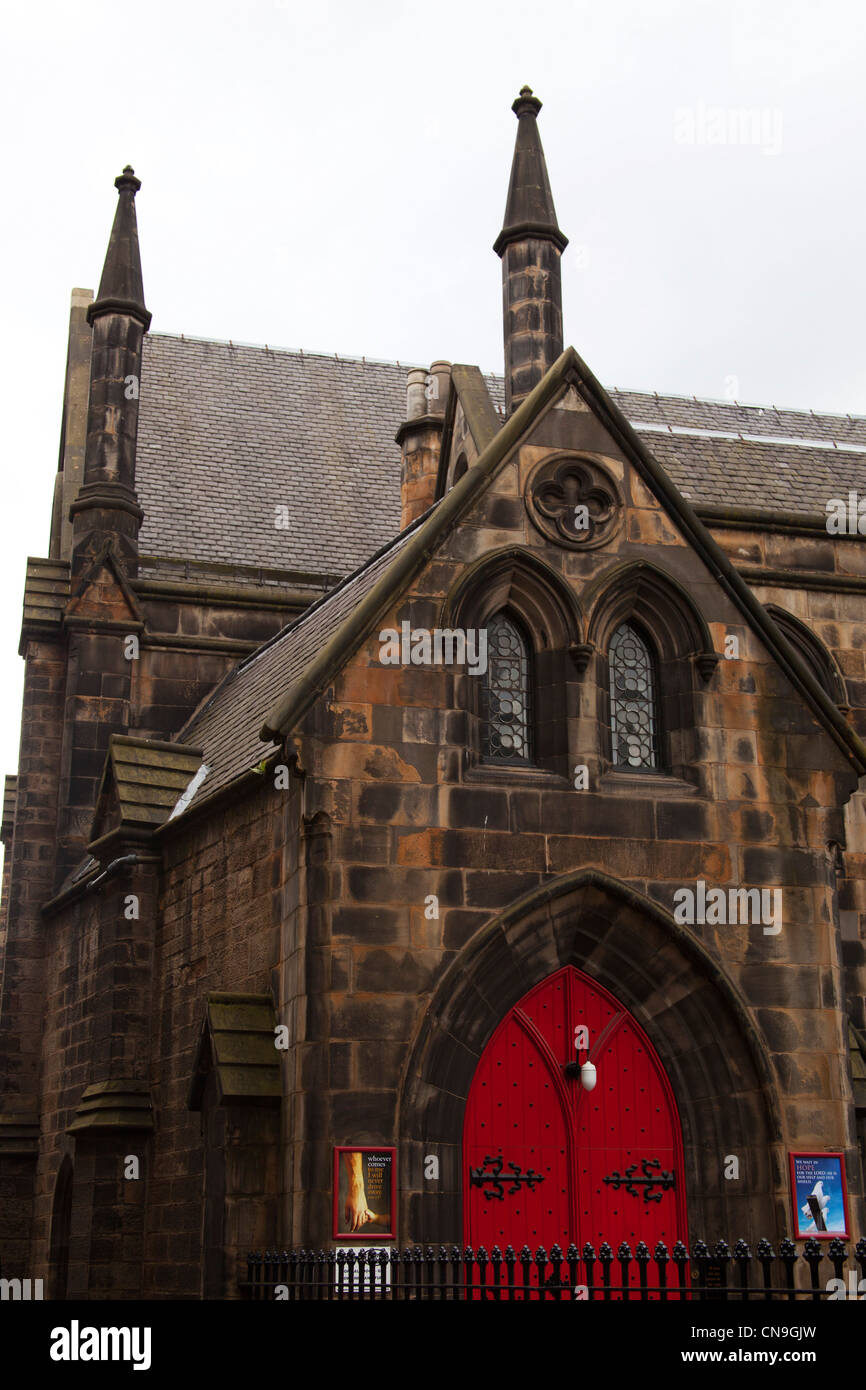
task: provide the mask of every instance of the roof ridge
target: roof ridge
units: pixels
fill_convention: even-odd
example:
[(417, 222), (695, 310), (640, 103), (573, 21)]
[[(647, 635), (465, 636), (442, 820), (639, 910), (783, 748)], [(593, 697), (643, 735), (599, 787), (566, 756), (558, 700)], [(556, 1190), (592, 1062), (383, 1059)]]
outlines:
[[(305, 360), (317, 360), (365, 366), (395, 367), (404, 370), (429, 367), (430, 363), (377, 358), (366, 355), (320, 351), (311, 352), (299, 347), (295, 348), (284, 345), (159, 331), (149, 333), (145, 341), (150, 342), (166, 339), (171, 341), (234, 348), (243, 347), (271, 354), (276, 353)], [(648, 388), (625, 387), (612, 385), (606, 388), (613, 395), (633, 395), (660, 402), (669, 401), (694, 406), (709, 405), (744, 410), (772, 411), (806, 417), (831, 419), (866, 424), (866, 415), (829, 409), (817, 409), (807, 406), (780, 406), (767, 401), (737, 401), (709, 396), (700, 396), (669, 391), (661, 392)], [(486, 379), (504, 383), (504, 373), (478, 368)]]
[(667, 433), (674, 436), (732, 441), (770, 446), (781, 445), (798, 448), (855, 453), (866, 453), (866, 444), (853, 443), (846, 441), (838, 442), (834, 439), (752, 434), (735, 431), (712, 430), (704, 427), (679, 425), (631, 420), (634, 430), (660, 434)]
[(823, 409), (816, 410), (812, 407), (800, 406), (781, 406), (765, 401), (744, 401), (691, 394), (686, 395), (675, 392), (661, 392), (629, 387), (611, 386), (605, 389), (612, 395), (630, 395), (643, 397), (661, 402), (666, 401), (679, 402), (691, 406), (708, 405), (747, 410), (773, 411), (777, 413), (793, 414), (805, 417), (835, 419), (866, 424), (866, 413), (861, 415), (837, 410)]
[(299, 358), (306, 361), (319, 359), (331, 363), (348, 363), (361, 366), (380, 366), (395, 367), (405, 370), (429, 367), (430, 363), (402, 361), (395, 359), (379, 359), (371, 356), (321, 351), (311, 352), (300, 347), (295, 348), (277, 344), (235, 339), (223, 339), (190, 334), (161, 331), (148, 334), (148, 341), (164, 339), (179, 342), (209, 345), (234, 349), (242, 347), (272, 354), (277, 353)]

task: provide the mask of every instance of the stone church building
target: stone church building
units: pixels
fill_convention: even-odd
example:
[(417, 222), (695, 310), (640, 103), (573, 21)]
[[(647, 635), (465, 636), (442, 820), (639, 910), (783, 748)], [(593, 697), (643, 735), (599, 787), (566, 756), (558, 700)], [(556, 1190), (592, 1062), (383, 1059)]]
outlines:
[[(847, 1184), (847, 1234), (863, 1236), (866, 1115), (866, 816), (866, 553), (854, 495), (866, 474), (866, 419), (606, 389), (563, 336), (560, 263), (568, 243), (557, 222), (531, 90), (514, 101), (518, 135), (497, 252), (503, 272), (504, 377), (442, 360), (420, 368), (150, 333), (134, 212), (139, 180), (125, 168), (99, 291), (73, 290), (59, 463), (47, 555), (27, 561), (21, 647), (25, 679), (18, 774), (6, 778), (0, 1017), (0, 1260), (3, 1276), (44, 1277), (53, 1298), (236, 1298), (248, 1250), (363, 1243), (515, 1245), (780, 1239), (795, 1234), (790, 1155), (838, 1155)], [(378, 1188), (366, 1188), (350, 1160), (378, 1150)]]

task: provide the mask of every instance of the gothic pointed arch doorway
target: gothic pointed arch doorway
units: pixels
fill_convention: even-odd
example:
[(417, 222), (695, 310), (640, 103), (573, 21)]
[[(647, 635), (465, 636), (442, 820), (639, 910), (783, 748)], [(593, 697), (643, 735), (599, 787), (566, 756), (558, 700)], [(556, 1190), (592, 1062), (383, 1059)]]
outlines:
[[(662, 1063), (646, 1034), (626, 1007), (596, 981), (569, 964), (540, 982), (509, 1010), (482, 1053), (471, 1085), (465, 1115), (463, 1153), (464, 1239), (472, 1246), (523, 1248), (582, 1245), (644, 1241), (651, 1250), (660, 1239), (669, 1247), (687, 1235), (681, 1126), (673, 1093)], [(575, 1029), (588, 1028), (590, 1060), (597, 1069), (597, 1085), (590, 1092), (565, 1068), (575, 1061)]]

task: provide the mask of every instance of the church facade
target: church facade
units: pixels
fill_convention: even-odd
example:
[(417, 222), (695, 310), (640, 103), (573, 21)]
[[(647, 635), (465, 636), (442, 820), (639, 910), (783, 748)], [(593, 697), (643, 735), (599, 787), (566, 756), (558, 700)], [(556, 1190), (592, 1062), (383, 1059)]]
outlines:
[(0, 1014), (0, 1263), (4, 1276), (47, 1277), (53, 1298), (234, 1298), (251, 1248), (470, 1244), (474, 1247), (733, 1239), (866, 1232), (866, 997), (863, 776), (866, 772), (866, 559), (855, 494), (866, 454), (866, 419), (607, 390), (563, 337), (558, 223), (538, 130), (539, 101), (524, 87), (503, 228), (504, 378), (442, 360), (422, 369), (150, 334), (136, 227), (134, 170), (125, 168), (99, 292), (73, 291), (62, 433), (48, 556), (28, 560), (21, 643), (25, 680), (19, 768), (6, 782)]

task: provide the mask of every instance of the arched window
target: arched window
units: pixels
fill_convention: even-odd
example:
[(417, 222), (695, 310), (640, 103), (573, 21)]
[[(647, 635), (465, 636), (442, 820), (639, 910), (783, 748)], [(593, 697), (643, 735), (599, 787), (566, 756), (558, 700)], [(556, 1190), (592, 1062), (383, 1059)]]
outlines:
[(613, 634), (609, 647), (610, 706), (612, 759), (615, 766), (624, 770), (653, 769), (659, 767), (658, 748), (658, 717), (656, 687), (652, 656), (648, 646), (637, 630), (627, 623), (622, 623)]
[(529, 763), (532, 759), (531, 663), (528, 643), (518, 627), (504, 612), (498, 612), (487, 623), (487, 668), (482, 689), (483, 755), (486, 761), (501, 763)]

